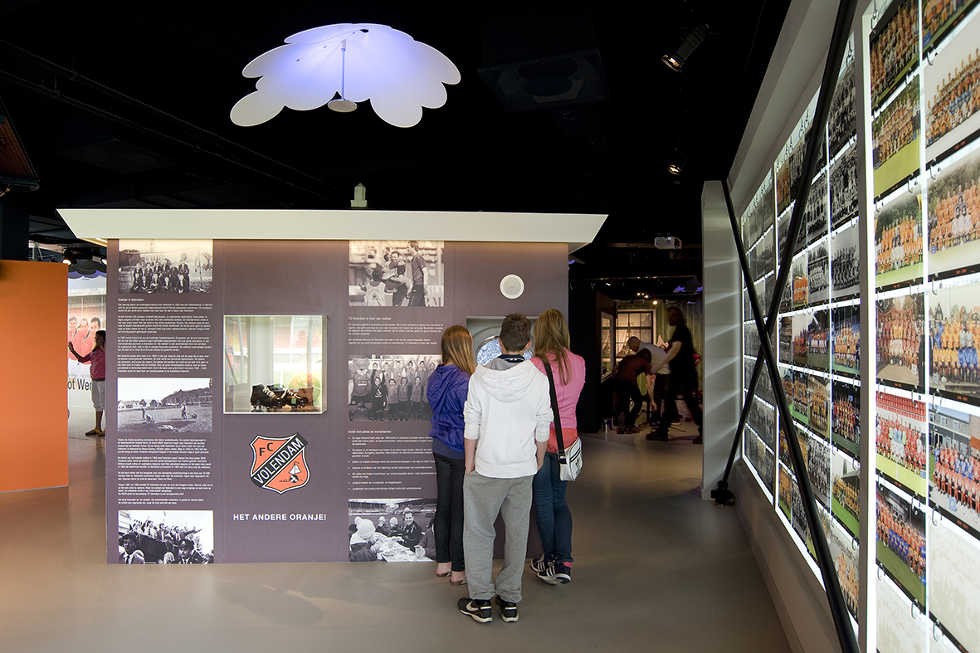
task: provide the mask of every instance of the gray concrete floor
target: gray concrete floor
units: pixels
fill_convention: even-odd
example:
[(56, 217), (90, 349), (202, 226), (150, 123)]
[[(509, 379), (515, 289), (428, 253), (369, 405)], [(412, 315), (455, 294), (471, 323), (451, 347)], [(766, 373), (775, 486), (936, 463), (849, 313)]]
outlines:
[(552, 588), (526, 575), (520, 623), (479, 625), (454, 610), (461, 591), (433, 575), (434, 565), (278, 564), (132, 567), (104, 564), (104, 440), (69, 438), (71, 487), (64, 489), (0, 494), (0, 520), (6, 536), (0, 539), (0, 651), (148, 652), (189, 653), (200, 651), (324, 652), (495, 651), (786, 651), (790, 649), (734, 511), (699, 500), (700, 452), (681, 425), (669, 443), (649, 443), (640, 435), (585, 439), (585, 475), (568, 490), (574, 517), (574, 583)]

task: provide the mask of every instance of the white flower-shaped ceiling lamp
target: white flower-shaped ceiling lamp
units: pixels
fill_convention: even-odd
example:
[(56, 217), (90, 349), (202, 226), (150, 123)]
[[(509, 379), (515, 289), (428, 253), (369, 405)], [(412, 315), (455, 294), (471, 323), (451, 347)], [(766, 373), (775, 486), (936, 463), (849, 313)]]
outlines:
[(446, 84), (457, 84), (461, 78), (458, 68), (441, 52), (403, 32), (384, 25), (363, 23), (347, 23), (318, 27), (300, 32), (287, 38), (286, 43), (257, 57), (244, 68), (243, 77), (257, 78), (256, 91), (239, 100), (231, 110), (231, 121), (240, 126), (254, 126), (272, 119), (285, 107), (296, 110), (312, 110), (325, 105), (338, 112), (354, 111), (356, 103), (369, 100), (374, 111), (382, 120), (399, 127), (412, 127), (421, 120), (423, 107), (432, 109), (442, 107), (447, 100)]

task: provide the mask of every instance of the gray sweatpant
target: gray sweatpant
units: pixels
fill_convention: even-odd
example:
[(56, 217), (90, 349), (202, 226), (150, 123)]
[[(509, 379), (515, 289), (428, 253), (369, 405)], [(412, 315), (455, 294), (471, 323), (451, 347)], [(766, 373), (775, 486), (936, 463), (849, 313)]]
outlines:
[[(464, 476), (464, 524), (463, 541), (469, 597), (475, 599), (491, 599), (496, 594), (506, 601), (520, 603), (524, 562), (526, 558), (533, 476), (503, 479), (486, 477), (473, 472)], [(499, 512), (505, 525), (504, 565), (496, 578), (496, 587), (492, 578), (493, 550), (495, 535), (494, 523)]]

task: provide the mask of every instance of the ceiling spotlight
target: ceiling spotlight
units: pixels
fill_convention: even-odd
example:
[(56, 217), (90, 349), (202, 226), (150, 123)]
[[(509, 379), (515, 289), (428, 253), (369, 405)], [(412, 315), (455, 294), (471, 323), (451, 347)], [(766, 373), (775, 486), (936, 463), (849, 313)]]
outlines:
[(708, 26), (704, 24), (700, 24), (691, 29), (675, 52), (664, 54), (661, 58), (662, 63), (674, 72), (680, 72), (690, 57), (706, 38), (708, 33)]
[(73, 262), (69, 257), (68, 255), (65, 255), (62, 261), (65, 265), (71, 265)]
[(670, 175), (674, 176), (678, 176), (684, 171), (680, 163), (673, 161), (668, 163), (667, 167), (667, 171)]
[(670, 69), (676, 72), (680, 72), (683, 67), (683, 62), (677, 59), (674, 55), (669, 54), (665, 54), (661, 57), (661, 61)]
[(655, 306), (659, 304), (658, 300), (653, 300), (652, 304)]

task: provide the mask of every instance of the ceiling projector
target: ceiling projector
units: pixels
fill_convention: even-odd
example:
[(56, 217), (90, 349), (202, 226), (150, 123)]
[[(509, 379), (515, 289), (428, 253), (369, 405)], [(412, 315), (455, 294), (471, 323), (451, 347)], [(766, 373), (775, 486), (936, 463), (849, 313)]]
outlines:
[(667, 250), (676, 250), (682, 248), (682, 242), (679, 238), (671, 236), (667, 236), (665, 237), (656, 237), (654, 241), (654, 245), (656, 249)]

